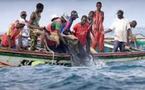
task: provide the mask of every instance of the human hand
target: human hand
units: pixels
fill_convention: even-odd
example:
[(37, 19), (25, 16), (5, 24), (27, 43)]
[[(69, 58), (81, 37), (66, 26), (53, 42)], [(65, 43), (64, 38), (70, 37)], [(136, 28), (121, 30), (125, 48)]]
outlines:
[(43, 27), (38, 28), (42, 31), (46, 28), (44, 27)]

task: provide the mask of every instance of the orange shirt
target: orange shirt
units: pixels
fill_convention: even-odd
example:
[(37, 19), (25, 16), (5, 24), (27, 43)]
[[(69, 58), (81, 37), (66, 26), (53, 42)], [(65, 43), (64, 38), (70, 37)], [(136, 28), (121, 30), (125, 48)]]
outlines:
[(93, 19), (94, 22), (93, 23), (92, 28), (94, 36), (91, 34), (91, 47), (95, 49), (99, 49), (97, 50), (102, 51), (104, 50), (104, 34), (101, 32), (104, 31), (103, 20), (104, 22), (104, 14), (101, 10), (101, 12), (97, 11), (95, 11), (95, 15)]
[(93, 29), (96, 33), (96, 31), (101, 32), (104, 30), (103, 24), (104, 18), (104, 13), (102, 12), (95, 11), (95, 16), (93, 18), (94, 22), (93, 25)]
[(10, 36), (11, 41), (11, 45), (12, 47), (15, 46), (15, 41), (16, 39), (19, 35), (21, 30), (16, 28), (15, 26), (11, 26), (8, 31), (8, 32), (3, 35), (2, 37), (2, 41), (1, 42), (2, 46), (3, 46), (7, 47), (8, 45), (8, 36)]
[(75, 36), (77, 37), (83, 46), (86, 44), (86, 37), (89, 30), (88, 27), (89, 29), (89, 25), (90, 24), (86, 23), (83, 25), (80, 24), (82, 23), (77, 23), (73, 28)]

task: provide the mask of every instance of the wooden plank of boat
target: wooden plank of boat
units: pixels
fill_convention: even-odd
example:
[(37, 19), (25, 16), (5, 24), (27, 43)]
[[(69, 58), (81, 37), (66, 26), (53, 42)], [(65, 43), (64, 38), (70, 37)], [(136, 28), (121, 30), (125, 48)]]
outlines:
[(102, 53), (96, 54), (93, 56), (97, 57), (98, 60), (101, 60), (106, 62), (117, 61), (127, 61), (136, 60), (140, 60), (145, 59), (145, 52), (118, 52), (114, 53)]
[(49, 63), (54, 64), (54, 63), (58, 65), (59, 63), (59, 65), (62, 64), (67, 64), (69, 63), (70, 65), (70, 55), (62, 53), (55, 53), (54, 55), (54, 59), (53, 57), (52, 59), (53, 55), (54, 54), (46, 52), (42, 52), (26, 51), (20, 51), (14, 50), (0, 49), (0, 62), (4, 62), (3, 63), (7, 64), (7, 66), (18, 66), (20, 65), (22, 61), (29, 61), (27, 62), (35, 61), (46, 61), (44, 62)]
[[(134, 52), (112, 52), (102, 53), (92, 54), (96, 57), (120, 57), (133, 56), (131, 57), (136, 56), (145, 56), (145, 52), (143, 51), (138, 51)], [(54, 55), (52, 53), (46, 52), (40, 52), (28, 51), (24, 51), (10, 50), (6, 50), (2, 49), (4, 50), (0, 49), (0, 53), (1, 52), (0, 54), (4, 53), (6, 54), (7, 53), (15, 54), (28, 55), (42, 57), (51, 57)], [(67, 58), (67, 59), (71, 56), (69, 54), (61, 53), (55, 53), (54, 56), (56, 57), (60, 57)]]
[[(32, 57), (36, 57), (49, 58), (51, 57), (52, 59), (53, 53), (47, 52), (40, 52), (36, 51), (38, 52), (34, 51), (30, 51), (24, 50), (24, 51), (10, 50), (4, 49), (0, 49), (1, 54), (0, 52), (1, 56), (3, 53), (3, 55), (7, 54), (12, 55), (10, 54), (24, 55), (30, 55)], [(68, 59), (70, 55), (63, 53), (55, 53), (54, 56), (56, 58), (64, 58)]]

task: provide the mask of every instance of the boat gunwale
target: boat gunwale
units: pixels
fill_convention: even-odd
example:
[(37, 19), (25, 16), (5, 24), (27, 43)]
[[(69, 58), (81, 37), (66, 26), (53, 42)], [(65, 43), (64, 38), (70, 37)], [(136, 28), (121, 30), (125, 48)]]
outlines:
[[(113, 52), (101, 53), (93, 54), (94, 57), (126, 57), (130, 56), (134, 57), (141, 56), (145, 56), (145, 52), (143, 51), (137, 51), (133, 52)], [(36, 56), (47, 57), (51, 57), (54, 55), (52, 53), (48, 52), (43, 52), (29, 51), (24, 50), (24, 51), (10, 50), (4, 49), (0, 49), (0, 52), (7, 53), (20, 54), (29, 55)], [(55, 52), (54, 57), (57, 57), (70, 58), (70, 55), (65, 53), (56, 53)]]

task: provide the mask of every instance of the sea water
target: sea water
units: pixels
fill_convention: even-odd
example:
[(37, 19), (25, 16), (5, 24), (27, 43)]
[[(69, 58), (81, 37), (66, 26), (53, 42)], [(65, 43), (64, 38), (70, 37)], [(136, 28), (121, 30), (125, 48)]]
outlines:
[[(0, 68), (0, 90), (145, 90), (145, 60), (139, 60), (137, 61), (115, 62), (106, 63), (99, 61), (95, 63), (97, 64), (90, 67), (68, 67), (62, 66), (46, 65), (42, 65), (34, 67), (28, 66), (22, 67), (18, 67)], [(53, 0), (56, 2), (52, 2), (52, 0), (41, 0), (44, 4), (45, 5), (45, 9), (42, 15), (42, 18), (40, 22), (43, 25), (47, 25), (47, 23), (51, 20), (51, 16), (56, 14), (61, 15), (66, 12), (70, 14), (70, 11), (74, 9), (78, 11), (80, 17), (85, 14), (87, 14), (89, 10), (95, 10), (95, 6), (96, 0), (92, 0), (92, 3), (88, 0), (75, 0), (71, 0), (71, 2), (68, 0)], [(115, 14), (117, 9), (123, 8), (125, 11), (125, 16), (130, 19), (128, 20), (136, 19), (138, 22), (138, 26), (142, 26), (144, 24), (142, 20), (143, 20), (144, 16), (141, 8), (144, 8), (144, 2), (143, 0), (139, 2), (135, 2), (128, 0), (120, 0), (119, 4), (117, 0), (114, 3), (114, 0), (103, 1), (103, 2), (103, 10), (105, 13), (105, 18), (104, 25), (108, 28), (113, 21), (112, 19), (115, 18)], [(1, 0), (0, 4), (1, 10), (4, 13), (1, 13), (0, 22), (0, 30), (1, 28), (0, 34), (5, 33), (10, 23), (19, 18), (19, 14), (22, 10), (26, 10), (28, 13), (28, 19), (29, 19), (31, 12), (35, 10), (35, 6), (38, 1), (40, 0)], [(139, 33), (143, 34), (145, 33), (144, 28), (138, 28), (133, 32), (135, 33)], [(134, 9), (130, 9), (130, 6), (135, 6), (133, 5), (137, 5), (139, 6), (132, 8)], [(138, 12), (135, 14), (131, 11), (134, 10)], [(74, 8), (74, 5), (78, 7)], [(81, 20), (79, 18), (77, 22)], [(138, 13), (142, 13), (143, 14), (138, 14)], [(55, 6), (59, 6), (59, 8), (57, 7)], [(109, 8), (107, 7), (111, 7), (111, 9)], [(57, 2), (60, 1), (62, 2)]]
[(0, 90), (145, 90), (145, 61), (143, 60), (140, 60), (136, 61), (116, 62), (105, 63), (101, 61), (98, 61), (98, 65), (90, 67), (70, 67), (50, 65), (42, 65), (34, 67), (29, 66), (19, 67), (0, 68)]

